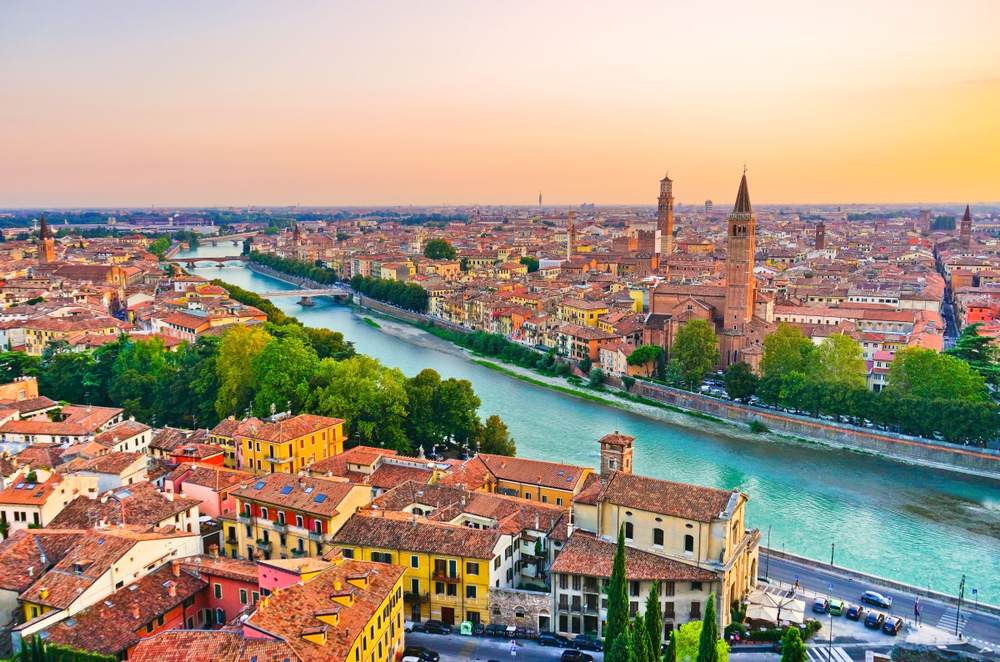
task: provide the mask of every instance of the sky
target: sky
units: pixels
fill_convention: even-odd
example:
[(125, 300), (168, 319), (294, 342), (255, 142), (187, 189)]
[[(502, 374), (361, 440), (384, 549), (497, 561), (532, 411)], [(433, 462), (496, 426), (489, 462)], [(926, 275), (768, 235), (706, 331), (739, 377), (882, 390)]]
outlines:
[(643, 2), (454, 1), (258, 2), (250, 1), (0, 2), (0, 207), (113, 207), (536, 204), (540, 190), (546, 204), (654, 204), (660, 179), (669, 171), (679, 203), (732, 205), (745, 163), (754, 203), (781, 204), (1000, 201), (1000, 3), (914, 0)]

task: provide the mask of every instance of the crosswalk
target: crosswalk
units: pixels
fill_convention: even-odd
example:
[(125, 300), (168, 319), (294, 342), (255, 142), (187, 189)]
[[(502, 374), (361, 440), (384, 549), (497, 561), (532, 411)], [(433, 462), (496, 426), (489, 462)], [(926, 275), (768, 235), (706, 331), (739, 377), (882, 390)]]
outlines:
[(832, 661), (831, 658), (831, 651), (825, 646), (820, 646), (816, 647), (810, 646), (807, 649), (807, 656), (810, 662), (854, 662), (842, 647), (832, 647)]
[[(942, 616), (937, 625), (940, 628), (950, 633), (954, 633), (955, 631), (957, 615), (958, 615), (957, 609), (953, 608), (949, 608)], [(965, 619), (963, 615), (963, 622), (958, 629), (960, 633), (964, 627)]]

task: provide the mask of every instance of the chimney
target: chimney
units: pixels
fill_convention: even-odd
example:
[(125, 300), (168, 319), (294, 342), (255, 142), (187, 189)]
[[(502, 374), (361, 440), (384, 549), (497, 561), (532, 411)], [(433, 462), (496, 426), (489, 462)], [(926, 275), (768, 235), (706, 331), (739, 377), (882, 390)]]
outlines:
[(168, 586), (168, 593), (170, 597), (177, 597), (177, 582), (170, 582)]
[(337, 591), (341, 590), (341, 583), (339, 579), (336, 579), (334, 583), (334, 589)]
[(107, 494), (105, 494), (101, 496), (100, 500), (102, 504), (107, 503), (108, 499), (108, 498)]
[(209, 547), (208, 553), (211, 558), (218, 558), (219, 546), (213, 543)]
[(506, 464), (506, 462), (507, 461), (503, 460), (501, 462), (501, 467), (504, 468), (505, 468)]
[(32, 567), (28, 567), (27, 572), (29, 576), (29, 578), (33, 577), (33, 565)]
[(47, 598), (49, 593), (48, 589), (44, 587), (40, 589), (40, 597), (41, 599), (45, 599)]
[(300, 479), (299, 484), (300, 488), (304, 490), (306, 487), (307, 486), (305, 481), (302, 479)]
[(168, 492), (164, 493), (167, 499), (167, 500), (172, 502), (174, 497), (174, 493), (172, 492)]
[(134, 619), (138, 619), (140, 616), (140, 608), (137, 606), (132, 608), (132, 615)]
[(177, 560), (171, 560), (171, 571), (174, 577), (180, 577), (180, 562)]

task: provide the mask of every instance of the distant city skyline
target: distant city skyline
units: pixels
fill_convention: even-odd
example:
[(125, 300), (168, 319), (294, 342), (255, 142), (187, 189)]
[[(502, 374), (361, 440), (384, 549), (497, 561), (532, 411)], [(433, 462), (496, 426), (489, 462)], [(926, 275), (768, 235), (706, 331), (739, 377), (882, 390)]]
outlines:
[(971, 2), (850, 2), (829, 6), (789, 2), (686, 4), (639, 2), (613, 5), (551, 2), (485, 5), (456, 2), (273, 5), (269, 3), (7, 3), (0, 6), (0, 87), (5, 91), (0, 110), (0, 208), (290, 206), (430, 206), (482, 204), (532, 206), (541, 188), (547, 207), (592, 202), (598, 205), (656, 205), (659, 180), (669, 171), (677, 201), (696, 207), (711, 198), (719, 212), (732, 205), (732, 183), (746, 161), (757, 205), (884, 204), (953, 205), (1000, 200), (1000, 45), (992, 31), (1000, 22), (1000, 4)]

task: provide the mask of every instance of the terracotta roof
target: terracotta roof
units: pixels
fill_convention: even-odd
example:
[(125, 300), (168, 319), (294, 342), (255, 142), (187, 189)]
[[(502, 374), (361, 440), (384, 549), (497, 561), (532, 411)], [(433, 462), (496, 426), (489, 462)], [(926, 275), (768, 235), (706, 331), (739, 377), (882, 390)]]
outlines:
[(233, 486), (256, 478), (256, 474), (227, 468), (222, 466), (193, 462), (185, 462), (178, 465), (169, 475), (167, 480), (171, 482), (180, 480), (184, 483), (206, 487), (216, 491), (228, 490)]
[(603, 484), (596, 501), (606, 501), (611, 504), (702, 522), (710, 522), (724, 512), (735, 492), (680, 483), (615, 471)]
[(345, 422), (344, 420), (335, 418), (303, 414), (274, 423), (267, 423), (255, 428), (249, 428), (243, 434), (247, 437), (257, 440), (273, 443), (285, 443), (315, 432), (326, 429)]
[(109, 446), (114, 446), (117, 442), (114, 440), (122, 441), (151, 430), (150, 426), (131, 420), (126, 420), (94, 436), (94, 441)]
[[(52, 473), (42, 482), (28, 483), (27, 472), (23, 472), (13, 478), (11, 486), (0, 492), (0, 504), (41, 505), (46, 503), (54, 491), (63, 481), (63, 475), (56, 473)], [(72, 527), (76, 528), (87, 528), (85, 527)]]
[(369, 476), (366, 483), (376, 488), (391, 489), (410, 481), (428, 483), (431, 479), (434, 472), (423, 468), (383, 463)]
[[(243, 629), (256, 628), (282, 638), (304, 662), (325, 662), (346, 660), (355, 641), (361, 636), (370, 620), (381, 612), (382, 603), (393, 591), (406, 569), (400, 566), (348, 560), (342, 564), (320, 574), (304, 584), (292, 585), (267, 598), (249, 618)], [(338, 605), (339, 625), (325, 627), (326, 642), (322, 645), (308, 641), (300, 635), (325, 624), (315, 616), (330, 608), (332, 603), (330, 596), (338, 592), (335, 584), (339, 582), (342, 590), (346, 588), (352, 589), (353, 603), (350, 607)], [(364, 589), (348, 583), (348, 578), (367, 574), (368, 584)]]
[(634, 442), (635, 438), (630, 436), (619, 434), (616, 430), (615, 433), (607, 435), (600, 439), (599, 443), (622, 447), (630, 445)]
[(257, 565), (255, 561), (232, 559), (225, 556), (212, 556), (205, 554), (196, 556), (186, 557), (181, 563), (181, 568), (195, 574), (221, 577), (239, 581), (249, 582), (256, 586), (258, 581)]
[(359, 511), (347, 522), (334, 537), (333, 543), (339, 545), (349, 545), (468, 557), (488, 560), (493, 558), (493, 551), (501, 535), (498, 530), (474, 529), (463, 526), (434, 522), (421, 518), (399, 518), (384, 516), (378, 511)]
[(163, 632), (142, 640), (129, 655), (130, 662), (286, 662), (301, 660), (286, 642), (280, 641), (246, 638), (239, 632), (220, 630), (175, 630)]
[(55, 443), (39, 443), (28, 446), (15, 456), (17, 460), (33, 468), (53, 468), (61, 464), (61, 457), (62, 451), (59, 444)]
[(143, 453), (123, 452), (111, 452), (86, 461), (76, 470), (83, 471), (119, 475), (128, 468), (141, 459), (146, 457)]
[(498, 455), (481, 454), (476, 455), (497, 479), (570, 491), (575, 491), (579, 481), (587, 473), (588, 468), (565, 464)]
[(72, 546), (77, 542), (84, 531), (75, 530), (52, 531), (47, 529), (33, 530), (20, 529), (12, 532), (7, 539), (0, 543), (0, 589), (21, 593), (26, 590), (50, 568), (61, 560)]
[(82, 495), (72, 501), (50, 522), (49, 527), (59, 529), (89, 529), (103, 518), (107, 525), (128, 524), (171, 524), (167, 520), (200, 504), (200, 500), (167, 495), (159, 492), (155, 484), (144, 481), (105, 492), (94, 500)]
[[(595, 539), (594, 535), (581, 531), (574, 531), (565, 544), (549, 570), (553, 573), (577, 574), (605, 578), (611, 577), (614, 556), (616, 552), (616, 544)], [(636, 580), (713, 581), (719, 579), (715, 573), (662, 556), (625, 546), (627, 580)]]
[(234, 491), (230, 494), (240, 500), (259, 502), (326, 517), (333, 517), (339, 513), (337, 507), (354, 486), (350, 483), (311, 477), (304, 477), (293, 474), (273, 473), (260, 477), (259, 480)]

